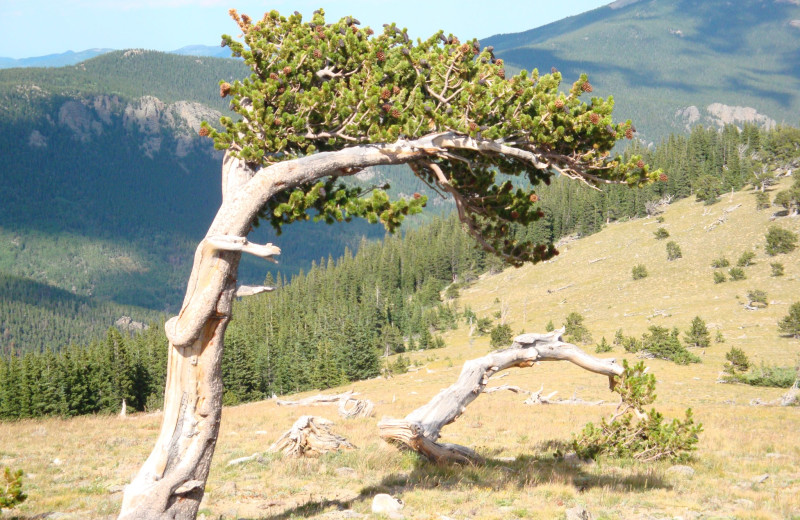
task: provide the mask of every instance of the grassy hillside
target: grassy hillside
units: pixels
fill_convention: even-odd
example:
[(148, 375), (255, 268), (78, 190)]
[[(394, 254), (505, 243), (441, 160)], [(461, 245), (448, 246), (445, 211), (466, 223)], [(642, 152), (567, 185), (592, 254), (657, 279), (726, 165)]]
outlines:
[(571, 83), (582, 72), (587, 72), (598, 96), (614, 95), (619, 116), (632, 119), (643, 138), (655, 141), (671, 132), (683, 130), (689, 120), (676, 116), (677, 110), (692, 106), (698, 107), (697, 122), (708, 124), (718, 120), (706, 108), (713, 103), (752, 108), (780, 123), (796, 124), (800, 108), (800, 29), (791, 21), (800, 19), (800, 6), (796, 2), (775, 0), (708, 1), (674, 0), (639, 0), (632, 2), (618, 2), (526, 32), (493, 36), (480, 43), (495, 46), (497, 55), (513, 66), (528, 69), (537, 68), (544, 73), (555, 67), (563, 73), (566, 82)]
[[(708, 347), (701, 364), (682, 366), (659, 360), (646, 361), (658, 378), (657, 408), (673, 417), (690, 405), (705, 429), (693, 461), (694, 477), (681, 477), (669, 471), (670, 463), (643, 464), (608, 460), (589, 465), (556, 459), (553, 452), (586, 422), (611, 414), (613, 398), (604, 379), (563, 363), (544, 363), (529, 369), (512, 370), (501, 382), (532, 390), (559, 391), (557, 396), (610, 401), (602, 406), (524, 406), (523, 397), (506, 391), (479, 397), (459, 420), (444, 429), (443, 440), (472, 446), (490, 459), (485, 466), (434, 466), (378, 441), (376, 423), (382, 416), (404, 416), (455, 380), (464, 361), (487, 353), (488, 338), (470, 338), (464, 328), (448, 334), (446, 349), (411, 354), (421, 368), (398, 377), (359, 382), (349, 386), (376, 403), (376, 417), (346, 421), (340, 418), (334, 430), (359, 447), (354, 450), (303, 461), (286, 460), (264, 452), (303, 413), (337, 419), (335, 407), (279, 407), (271, 400), (226, 409), (202, 514), (209, 518), (351, 518), (339, 508), (367, 515), (373, 494), (386, 491), (406, 501), (405, 518), (562, 519), (567, 508), (583, 505), (597, 518), (795, 518), (800, 516), (800, 439), (794, 434), (800, 426), (796, 409), (750, 406), (751, 399), (775, 400), (784, 390), (716, 384), (726, 350), (740, 346), (753, 361), (789, 365), (797, 363), (800, 342), (777, 335), (776, 321), (800, 295), (800, 251), (772, 258), (762, 252), (770, 212), (756, 212), (752, 193), (742, 191), (708, 207), (686, 199), (669, 207), (661, 224), (648, 218), (611, 225), (601, 233), (564, 245), (556, 261), (486, 276), (462, 292), (460, 306), (470, 305), (482, 318), (506, 307), (513, 330), (541, 331), (551, 318), (557, 326), (570, 311), (582, 312), (595, 339), (610, 338), (619, 327), (632, 336), (655, 324), (686, 329), (695, 314), (705, 318), (713, 332), (720, 329), (726, 342)], [(56, 510), (72, 518), (111, 518), (118, 509), (121, 487), (128, 482), (153, 445), (161, 418), (157, 414), (128, 417), (84, 417), (71, 420), (22, 421), (0, 424), (0, 463), (26, 470), (25, 490), (31, 497), (18, 510), (25, 517)], [(755, 265), (745, 268), (747, 280), (713, 284), (711, 260), (723, 254), (734, 263), (745, 249), (756, 251)], [(664, 241), (656, 240), (652, 232), (661, 225), (682, 248), (683, 259), (667, 262)], [(749, 312), (741, 304), (750, 288), (767, 290), (769, 307)], [(651, 276), (633, 282), (630, 267), (645, 263)], [(779, 218), (775, 224), (800, 232), (798, 218)], [(783, 278), (770, 277), (770, 261), (786, 265)], [(705, 231), (725, 210), (740, 204), (721, 225)], [(255, 453), (261, 457), (248, 463), (228, 466), (230, 460)], [(607, 356), (636, 358), (617, 349)], [(84, 448), (88, 443), (99, 448), (88, 454)]]

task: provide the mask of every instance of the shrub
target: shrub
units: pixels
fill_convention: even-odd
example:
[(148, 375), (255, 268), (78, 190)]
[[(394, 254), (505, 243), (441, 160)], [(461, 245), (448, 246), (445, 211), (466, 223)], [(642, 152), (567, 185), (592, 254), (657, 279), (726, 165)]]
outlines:
[(588, 423), (582, 432), (573, 439), (572, 446), (579, 457), (595, 459), (603, 455), (633, 459), (648, 462), (664, 459), (675, 461), (682, 461), (687, 459), (696, 446), (703, 425), (694, 423), (691, 409), (686, 409), (684, 421), (674, 419), (670, 422), (665, 422), (663, 415), (653, 409), (644, 414), (644, 407), (655, 401), (655, 375), (645, 373), (645, 365), (641, 361), (632, 368), (623, 360), (624, 373), (616, 378), (613, 390), (621, 395), (621, 403), (608, 423), (604, 418), (597, 427), (592, 423)]
[(739, 267), (734, 267), (729, 270), (729, 274), (731, 278), (731, 280), (737, 281), (746, 279), (746, 275), (743, 269)]
[(741, 255), (737, 261), (737, 267), (745, 267), (753, 265), (753, 260), (756, 256), (753, 251), (744, 251)]
[(565, 334), (570, 338), (567, 340), (573, 343), (590, 342), (592, 339), (591, 335), (588, 329), (583, 325), (584, 317), (576, 312), (572, 312), (567, 317), (565, 325)]
[(649, 333), (644, 333), (642, 337), (642, 350), (657, 358), (662, 359), (669, 360), (682, 365), (701, 362), (700, 358), (690, 353), (681, 343), (679, 337), (679, 332), (676, 327), (670, 331), (667, 328), (658, 326), (649, 326)]
[(714, 283), (717, 284), (722, 283), (726, 281), (726, 277), (724, 273), (719, 271), (715, 271), (713, 277), (714, 275)]
[(755, 386), (782, 388), (791, 388), (798, 377), (796, 367), (790, 367), (770, 366), (762, 364), (761, 366), (754, 368), (749, 372), (739, 374), (733, 373), (729, 373), (721, 379), (725, 382), (740, 383)]
[(665, 228), (661, 227), (654, 232), (655, 238), (659, 240), (664, 239), (670, 236), (669, 232), (665, 229)]
[(615, 332), (615, 334), (613, 342), (614, 345), (622, 345), (624, 338), (623, 332), (621, 328)]
[(3, 478), (5, 482), (0, 484), (0, 514), (2, 514), (2, 509), (9, 509), (25, 501), (27, 497), (22, 491), (22, 478), (23, 474), (22, 470), (13, 471), (7, 467), (3, 469)]
[(796, 338), (800, 338), (800, 302), (795, 302), (790, 307), (789, 313), (778, 322), (778, 328), (781, 333), (785, 335), (791, 336)]
[(665, 219), (663, 215), (659, 215), (656, 219), (656, 222), (658, 223), (662, 223), (666, 220)]
[(771, 205), (769, 195), (765, 192), (758, 191), (755, 196), (756, 200), (756, 210), (768, 209)]
[(459, 298), (460, 294), (459, 289), (460, 285), (456, 283), (451, 283), (453, 284), (449, 285), (445, 292), (445, 298), (451, 300)]
[(717, 330), (715, 336), (715, 342), (718, 343), (724, 343), (725, 341), (725, 339), (721, 331), (722, 330)]
[(771, 276), (775, 277), (779, 277), (784, 275), (784, 266), (782, 263), (776, 262), (770, 264), (771, 270)]
[(754, 289), (747, 292), (747, 297), (749, 301), (749, 306), (753, 306), (754, 304), (758, 304), (759, 306), (768, 307), (767, 298), (767, 294), (764, 290)]
[(605, 353), (610, 352), (613, 350), (612, 345), (607, 342), (604, 336), (602, 338), (600, 343), (596, 345), (595, 350), (596, 353)]
[(678, 259), (682, 257), (682, 253), (680, 247), (675, 241), (671, 241), (666, 244), (667, 257), (669, 261)]
[(478, 318), (476, 325), (476, 330), (478, 335), (482, 336), (490, 333), (492, 326), (492, 320), (487, 317), (482, 318)]
[(551, 332), (555, 330), (555, 327), (553, 321), (551, 320), (553, 319), (549, 320), (545, 327), (545, 331), (547, 332)]
[(770, 226), (766, 235), (766, 245), (765, 250), (768, 255), (773, 256), (782, 253), (788, 253), (796, 250), (798, 239), (798, 235), (792, 231), (776, 226)]
[(512, 341), (512, 330), (509, 324), (501, 324), (503, 325), (498, 325), (491, 330), (490, 337), (490, 345), (495, 348), (510, 345)]
[(728, 267), (730, 266), (730, 262), (723, 256), (712, 261), (711, 266), (714, 268), (723, 268)]
[(705, 348), (710, 345), (711, 338), (705, 322), (697, 315), (692, 321), (690, 328), (685, 334), (684, 341), (690, 346)]
[(637, 280), (648, 277), (648, 273), (645, 265), (639, 264), (632, 268), (632, 274), (633, 280)]
[(733, 374), (745, 372), (750, 368), (750, 362), (743, 350), (735, 347), (732, 347), (730, 351), (725, 356), (727, 361), (723, 366), (724, 371), (729, 374)]

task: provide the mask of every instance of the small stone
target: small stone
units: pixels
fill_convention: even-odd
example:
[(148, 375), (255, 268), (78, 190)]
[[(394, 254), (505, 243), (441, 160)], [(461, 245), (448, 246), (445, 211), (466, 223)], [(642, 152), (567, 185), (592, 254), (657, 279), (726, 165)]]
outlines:
[(375, 495), (372, 503), (371, 510), (373, 513), (380, 514), (385, 514), (394, 517), (403, 509), (404, 505), (403, 501), (388, 494), (382, 494), (384, 493)]
[(56, 466), (58, 466), (62, 464), (64, 462), (59, 458), (55, 458), (52, 460), (52, 464)]
[(695, 475), (695, 470), (689, 466), (681, 465), (674, 465), (667, 469), (666, 472), (668, 474), (686, 478), (691, 478)]
[(764, 474), (759, 476), (751, 480), (755, 484), (760, 484), (766, 481), (771, 476), (768, 474)]
[(566, 520), (592, 520), (593, 516), (589, 511), (584, 508), (580, 506), (576, 506), (566, 510)]

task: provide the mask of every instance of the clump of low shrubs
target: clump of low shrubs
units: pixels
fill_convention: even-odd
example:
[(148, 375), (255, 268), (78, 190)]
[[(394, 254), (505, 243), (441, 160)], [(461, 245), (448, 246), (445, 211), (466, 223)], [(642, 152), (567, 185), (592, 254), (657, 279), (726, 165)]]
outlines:
[(25, 501), (28, 496), (22, 492), (22, 484), (23, 470), (17, 470), (15, 471), (5, 466), (2, 473), (3, 477), (0, 481), (0, 516), (3, 509), (10, 509)]
[(789, 230), (774, 225), (769, 227), (766, 237), (766, 242), (765, 251), (768, 255), (773, 256), (792, 252), (797, 248), (798, 238), (797, 234)]
[(696, 448), (702, 428), (702, 424), (694, 422), (691, 409), (686, 409), (684, 421), (676, 419), (669, 421), (665, 420), (664, 416), (653, 408), (647, 413), (643, 408), (655, 402), (655, 375), (647, 373), (645, 366), (641, 361), (631, 368), (623, 359), (623, 375), (614, 378), (613, 391), (621, 395), (621, 402), (610, 420), (602, 419), (599, 425), (588, 423), (580, 434), (574, 437), (572, 446), (579, 458), (596, 459), (601, 456), (607, 456), (621, 458), (630, 458), (644, 462), (650, 462), (660, 460), (685, 461)]
[(737, 261), (737, 267), (746, 267), (750, 266), (754, 264), (755, 252), (751, 251), (746, 251), (742, 253)]
[(670, 262), (677, 259), (682, 258), (682, 253), (679, 245), (675, 241), (671, 241), (666, 244), (667, 257)]
[(784, 266), (782, 263), (778, 262), (773, 262), (775, 263), (770, 263), (771, 271), (771, 276), (775, 277), (779, 277), (784, 275)]
[(715, 271), (713, 275), (714, 282), (715, 284), (724, 283), (727, 279), (726, 274), (720, 271)]
[(632, 268), (632, 276), (633, 280), (637, 280), (645, 278), (648, 276), (648, 272), (644, 264), (638, 264)]
[(576, 312), (572, 312), (567, 317), (565, 325), (565, 334), (567, 342), (576, 343), (588, 343), (592, 341), (592, 335), (583, 323), (585, 318), (580, 314)]
[(502, 346), (509, 346), (512, 341), (512, 330), (509, 324), (499, 324), (492, 329), (490, 335), (490, 344), (494, 349)]
[(670, 236), (669, 232), (664, 228), (660, 226), (654, 233), (655, 238), (659, 240), (664, 239)]
[(601, 342), (596, 345), (595, 350), (596, 353), (604, 353), (611, 352), (613, 349), (612, 345), (608, 343), (605, 337), (602, 337)]
[(738, 281), (746, 279), (746, 275), (744, 270), (739, 267), (734, 267), (729, 270), (728, 274), (733, 281)]
[(723, 256), (719, 257), (719, 258), (712, 260), (711, 266), (716, 269), (724, 268), (730, 266), (730, 262)]

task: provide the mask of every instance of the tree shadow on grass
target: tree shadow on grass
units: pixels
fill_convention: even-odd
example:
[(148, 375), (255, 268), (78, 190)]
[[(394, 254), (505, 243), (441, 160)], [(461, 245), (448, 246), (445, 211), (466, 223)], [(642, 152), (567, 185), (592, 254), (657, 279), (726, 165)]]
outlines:
[(489, 488), (499, 491), (512, 486), (521, 489), (554, 483), (574, 487), (578, 494), (594, 488), (603, 488), (613, 491), (629, 493), (672, 488), (656, 467), (627, 461), (616, 461), (612, 464), (601, 464), (560, 456), (569, 450), (568, 443), (561, 441), (547, 441), (540, 445), (534, 454), (520, 455), (514, 458), (497, 458), (499, 452), (489, 453), (482, 463), (466, 465), (460, 464), (436, 464), (420, 456), (416, 460), (411, 471), (392, 474), (384, 477), (379, 484), (362, 488), (358, 496), (350, 500), (324, 500), (309, 502), (278, 514), (264, 517), (259, 520), (287, 520), (291, 518), (303, 518), (322, 513), (331, 508), (342, 510), (351, 508), (359, 502), (371, 500), (376, 494), (385, 493), (396, 495), (415, 489), (440, 489), (444, 491), (474, 487), (482, 489)]

